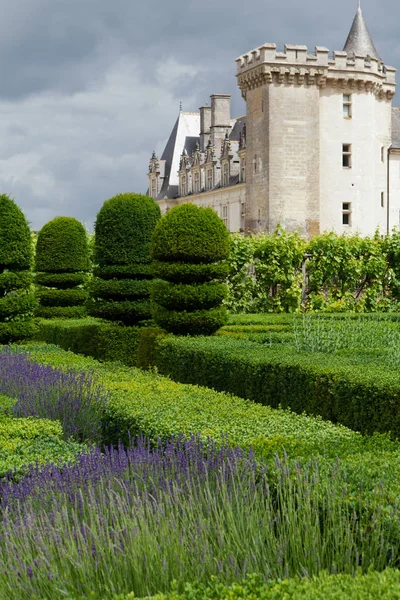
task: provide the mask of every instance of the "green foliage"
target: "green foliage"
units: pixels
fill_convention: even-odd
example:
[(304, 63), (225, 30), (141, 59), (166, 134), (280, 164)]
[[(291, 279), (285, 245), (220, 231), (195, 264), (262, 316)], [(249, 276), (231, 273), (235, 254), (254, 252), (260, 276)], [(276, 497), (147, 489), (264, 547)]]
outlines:
[(36, 274), (36, 295), (40, 303), (35, 312), (35, 316), (44, 318), (65, 317), (77, 318), (86, 315), (86, 310), (83, 306), (88, 298), (88, 292), (83, 288), (88, 280), (87, 272), (90, 267), (88, 237), (83, 225), (74, 218), (66, 217), (57, 217), (42, 227), (38, 235), (36, 250), (36, 270), (41, 271)]
[[(307, 242), (296, 233), (288, 233), (279, 228), (271, 235), (265, 234), (249, 237), (233, 235), (231, 240), (230, 269), (228, 280), (229, 294), (226, 304), (230, 312), (295, 312), (301, 309), (311, 311), (353, 311), (362, 312), (395, 310), (400, 298), (400, 262), (396, 259), (400, 253), (400, 234), (396, 232), (382, 240), (378, 232), (373, 237), (340, 236), (332, 232), (317, 236)], [(306, 277), (304, 282), (301, 270), (303, 259), (306, 259)]]
[(229, 266), (228, 262), (213, 263), (207, 264), (196, 264), (180, 262), (172, 263), (168, 263), (160, 261), (153, 261), (151, 266), (152, 272), (155, 278), (162, 279), (175, 283), (202, 283), (212, 281), (223, 281), (228, 277), (229, 271)]
[(69, 273), (84, 272), (88, 271), (90, 267), (88, 242), (86, 232), (82, 224), (74, 218), (70, 217), (57, 217), (44, 225), (38, 235), (36, 247), (36, 271), (50, 273)]
[(58, 307), (79, 306), (85, 303), (88, 296), (86, 290), (77, 288), (69, 289), (58, 289), (41, 287), (37, 289), (37, 296), (39, 299), (42, 307)]
[(202, 263), (214, 263), (227, 258), (229, 253), (229, 234), (223, 222), (211, 208), (199, 207), (193, 204), (184, 204), (171, 209), (157, 225), (154, 231), (152, 245), (152, 259), (168, 262)]
[(139, 341), (137, 351), (137, 365), (140, 369), (147, 370), (155, 366), (155, 348), (158, 340), (167, 334), (161, 329), (152, 327), (140, 328)]
[(153, 305), (152, 313), (154, 321), (163, 329), (176, 335), (210, 335), (216, 331), (227, 322), (227, 313), (225, 308), (221, 307), (205, 310), (194, 311), (190, 312), (166, 309), (158, 305)]
[(37, 273), (35, 279), (35, 283), (38, 285), (57, 288), (58, 289), (67, 289), (86, 284), (88, 279), (88, 274), (81, 272), (79, 273)]
[(25, 290), (29, 289), (32, 283), (33, 279), (32, 273), (29, 271), (14, 271), (4, 270), (0, 275), (0, 298), (4, 296), (8, 293), (17, 291), (21, 290)]
[(176, 284), (165, 281), (157, 281), (152, 285), (151, 297), (154, 302), (164, 308), (169, 310), (182, 311), (191, 311), (206, 310), (220, 306), (222, 302), (227, 296), (227, 289), (225, 284), (215, 283), (214, 282), (198, 284)]
[(150, 246), (152, 233), (161, 215), (159, 205), (151, 198), (143, 195), (131, 193), (123, 193), (115, 196), (104, 203), (97, 216), (95, 226), (95, 259), (100, 267), (119, 265), (132, 265), (136, 263), (150, 263)]
[(90, 285), (90, 299), (87, 304), (88, 313), (92, 316), (114, 321), (126, 326), (132, 326), (151, 317), (150, 298), (150, 246), (152, 233), (161, 214), (160, 209), (153, 199), (142, 195), (128, 193), (118, 195), (106, 201), (98, 214), (95, 226), (95, 254), (98, 265), (95, 269), (95, 276)]
[(136, 264), (125, 265), (97, 266), (94, 267), (93, 272), (94, 276), (104, 280), (108, 280), (116, 278), (121, 279), (152, 279), (151, 265), (146, 263), (134, 263)]
[(11, 198), (5, 194), (0, 194), (0, 274), (7, 268), (11, 271), (18, 271), (27, 270), (31, 269), (32, 255), (31, 234), (25, 217), (21, 210)]
[[(343, 600), (347, 599), (360, 600), (370, 600), (376, 598), (383, 598), (387, 600), (399, 600), (400, 572), (396, 569), (387, 569), (382, 572), (370, 571), (366, 574), (359, 573), (354, 577), (348, 574), (330, 575), (323, 573), (317, 577), (286, 579), (282, 581), (271, 581), (267, 583), (260, 577), (256, 575), (250, 576), (245, 580), (236, 582), (229, 586), (218, 582), (218, 578), (212, 578), (208, 584), (192, 583), (186, 584), (184, 591), (180, 592), (176, 589), (164, 594), (160, 593), (147, 600), (307, 600)], [(115, 600), (134, 600), (136, 596), (130, 594), (116, 597)]]
[(32, 256), (31, 234), (25, 218), (18, 206), (7, 195), (3, 194), (0, 197), (0, 344), (28, 338), (33, 330), (29, 320), (37, 303), (31, 291), (32, 275), (30, 271)]
[(162, 281), (156, 282), (152, 288), (153, 318), (159, 326), (173, 333), (199, 335), (212, 333), (227, 321), (226, 310), (220, 307), (227, 294), (226, 286), (212, 281), (222, 277), (226, 268), (225, 264), (218, 265), (217, 261), (226, 260), (229, 250), (229, 234), (223, 222), (212, 209), (186, 204), (174, 208), (163, 217), (155, 229), (152, 242), (153, 270)]
[(108, 320), (118, 322), (126, 326), (133, 326), (144, 320), (150, 319), (151, 309), (150, 299), (136, 300), (129, 301), (129, 300), (118, 301), (96, 300), (90, 299), (87, 304), (88, 314), (94, 317)]
[(150, 290), (152, 285), (152, 281), (144, 279), (143, 280), (127, 279), (113, 279), (105, 280), (94, 278), (89, 285), (89, 291), (92, 298), (102, 298), (106, 300), (127, 300), (137, 298), (143, 298), (150, 296)]
[(36, 464), (43, 465), (47, 463), (65, 464), (73, 461), (76, 454), (82, 452), (83, 446), (71, 441), (62, 441), (63, 433), (60, 423), (45, 419), (23, 418), (13, 418), (5, 415), (14, 402), (11, 398), (6, 404), (4, 397), (0, 397), (1, 406), (0, 417), (0, 478), (12, 470), (15, 478), (28, 471), (30, 464)]
[(112, 324), (103, 322), (90, 318), (72, 320), (54, 319), (50, 321), (39, 321), (39, 330), (35, 337), (50, 344), (55, 344), (66, 350), (93, 357), (100, 360), (117, 361), (129, 365), (137, 365), (137, 348), (140, 330), (136, 327), (128, 327), (122, 328)]
[(80, 306), (39, 306), (35, 311), (35, 316), (39, 318), (48, 319), (74, 319), (85, 318), (87, 315), (86, 305), (82, 305)]

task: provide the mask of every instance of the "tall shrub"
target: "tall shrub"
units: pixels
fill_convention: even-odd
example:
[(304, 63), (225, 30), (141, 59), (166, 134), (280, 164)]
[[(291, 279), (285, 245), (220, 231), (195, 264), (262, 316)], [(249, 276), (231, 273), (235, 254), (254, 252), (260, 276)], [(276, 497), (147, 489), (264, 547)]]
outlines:
[(157, 222), (161, 218), (160, 208), (152, 198), (134, 193), (122, 193), (106, 201), (98, 213), (95, 225), (94, 255), (96, 264), (93, 279), (90, 286), (90, 300), (88, 304), (88, 311), (90, 315), (129, 325), (134, 325), (143, 320), (149, 319), (151, 315), (150, 300), (151, 273), (150, 268), (150, 251), (151, 237)]
[(35, 330), (30, 318), (36, 305), (36, 300), (32, 288), (32, 274), (31, 270), (33, 254), (30, 229), (23, 213), (13, 200), (7, 194), (0, 194), (0, 343), (6, 343), (29, 337)]
[(153, 317), (157, 324), (168, 331), (177, 334), (207, 335), (213, 333), (226, 322), (226, 309), (221, 305), (227, 294), (226, 284), (220, 282), (225, 279), (228, 271), (226, 260), (229, 254), (230, 242), (229, 234), (223, 222), (211, 208), (199, 207), (193, 204), (186, 204), (174, 208), (167, 213), (155, 228), (152, 245), (153, 273), (160, 281), (155, 282), (152, 290), (153, 310)]
[(87, 281), (87, 275), (90, 267), (88, 241), (86, 232), (82, 224), (74, 218), (68, 217), (57, 217), (44, 225), (38, 235), (36, 247), (36, 275), (37, 293), (40, 303), (35, 315), (47, 318), (55, 317), (68, 318), (75, 318), (85, 316), (86, 312), (84, 304), (87, 300), (88, 294), (84, 286)]

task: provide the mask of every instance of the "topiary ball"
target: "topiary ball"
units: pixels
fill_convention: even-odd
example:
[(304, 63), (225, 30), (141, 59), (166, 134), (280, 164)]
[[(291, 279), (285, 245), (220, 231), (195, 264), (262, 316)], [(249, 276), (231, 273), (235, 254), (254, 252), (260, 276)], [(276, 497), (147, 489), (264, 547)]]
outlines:
[(57, 217), (43, 226), (38, 235), (36, 250), (36, 271), (40, 272), (59, 273), (71, 273), (75, 272), (88, 271), (90, 267), (88, 242), (86, 232), (82, 224), (73, 217)]
[(199, 207), (193, 204), (184, 204), (170, 210), (157, 225), (153, 233), (152, 246), (152, 259), (167, 262), (208, 263), (214, 263), (227, 258), (230, 250), (230, 240), (229, 233), (225, 225), (212, 208)]
[(109, 265), (129, 265), (137, 263), (150, 263), (150, 247), (153, 230), (161, 216), (160, 208), (153, 199), (147, 196), (133, 193), (124, 193), (115, 196), (104, 203), (97, 216), (95, 227), (95, 241), (94, 245), (95, 261), (102, 267)]
[(0, 194), (0, 273), (6, 269), (17, 270), (25, 270), (30, 269), (33, 255), (30, 229), (23, 213), (13, 200), (7, 194)]

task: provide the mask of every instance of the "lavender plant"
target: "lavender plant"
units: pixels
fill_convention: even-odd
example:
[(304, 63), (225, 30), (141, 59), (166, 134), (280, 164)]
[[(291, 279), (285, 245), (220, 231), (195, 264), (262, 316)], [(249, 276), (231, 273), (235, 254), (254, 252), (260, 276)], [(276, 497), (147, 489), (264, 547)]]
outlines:
[(103, 454), (96, 450), (78, 458), (76, 464), (61, 469), (49, 465), (42, 471), (32, 468), (30, 475), (18, 483), (4, 481), (0, 488), (2, 516), (0, 527), (0, 599), (15, 600), (92, 596), (106, 600), (117, 594), (132, 592), (138, 597), (169, 589), (173, 581), (181, 591), (185, 581), (209, 582), (215, 574), (226, 585), (253, 572), (265, 579), (313, 575), (324, 569), (331, 573), (355, 573), (359, 567), (366, 572), (372, 565), (377, 571), (398, 563), (400, 545), (397, 508), (380, 507), (378, 490), (375, 504), (355, 510), (349, 500), (345, 478), (336, 465), (326, 478), (315, 464), (290, 466), (287, 460), (277, 460), (268, 467), (260, 468), (251, 453), (202, 443), (198, 439), (169, 441), (166, 446), (153, 449), (142, 439), (131, 449), (111, 449)]
[(27, 354), (15, 352), (5, 347), (0, 353), (0, 394), (18, 399), (12, 409), (13, 416), (24, 417), (31, 416), (60, 421), (66, 438), (73, 437), (76, 441), (83, 442), (89, 441), (96, 443), (100, 442), (100, 420), (101, 412), (107, 400), (107, 395), (105, 391), (97, 382), (93, 374), (89, 372), (76, 372), (72, 370), (64, 371), (37, 364), (30, 360)]

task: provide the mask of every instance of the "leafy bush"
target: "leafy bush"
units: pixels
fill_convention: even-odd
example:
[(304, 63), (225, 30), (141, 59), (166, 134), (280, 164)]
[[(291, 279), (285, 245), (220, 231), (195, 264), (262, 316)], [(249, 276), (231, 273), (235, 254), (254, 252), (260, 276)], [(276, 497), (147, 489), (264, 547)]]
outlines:
[(94, 272), (95, 277), (90, 286), (90, 300), (88, 304), (88, 311), (91, 316), (119, 322), (126, 326), (132, 326), (151, 316), (150, 297), (150, 245), (152, 233), (161, 215), (159, 207), (152, 198), (137, 194), (127, 193), (118, 195), (106, 201), (97, 216), (95, 227), (95, 258), (97, 265)]
[(226, 285), (217, 282), (226, 272), (224, 263), (218, 265), (218, 261), (226, 260), (229, 250), (229, 234), (223, 222), (212, 209), (186, 204), (174, 208), (163, 217), (154, 230), (152, 246), (152, 255), (155, 260), (153, 271), (162, 280), (154, 284), (151, 291), (151, 296), (153, 303), (153, 318), (159, 326), (175, 334), (190, 334), (194, 335), (211, 334), (227, 321), (226, 310), (221, 305), (227, 294)]
[(57, 217), (43, 226), (38, 235), (36, 247), (36, 271), (39, 272), (55, 274), (58, 273), (84, 273), (88, 271), (90, 267), (87, 234), (82, 224), (74, 218), (70, 217)]
[[(38, 235), (36, 250), (36, 268), (38, 272), (36, 277), (37, 293), (40, 305), (35, 314), (40, 317), (51, 318), (62, 315), (64, 318), (84, 316), (86, 311), (84, 305), (89, 295), (84, 287), (87, 280), (87, 273), (90, 267), (88, 241), (86, 232), (82, 224), (74, 218), (68, 217), (57, 217), (43, 226)], [(61, 306), (68, 310), (59, 310)]]
[[(23, 418), (14, 418), (1, 414), (0, 419), (0, 477), (7, 477), (14, 480), (32, 469), (31, 464), (39, 468), (48, 463), (54, 463), (60, 465), (72, 462), (78, 453), (83, 452), (83, 446), (71, 440), (63, 441), (63, 433), (60, 423), (45, 419)], [(8, 414), (16, 400), (10, 398), (7, 410)], [(5, 402), (1, 396), (1, 406), (5, 407)]]
[(50, 321), (40, 320), (38, 326), (38, 331), (35, 337), (50, 344), (55, 344), (66, 350), (70, 350), (76, 353), (87, 355), (99, 360), (116, 361), (129, 365), (137, 366), (137, 349), (140, 331), (139, 327), (119, 327), (113, 324), (100, 321), (90, 318), (75, 320), (65, 320), (61, 318)]
[[(254, 575), (249, 577), (243, 581), (238, 581), (229, 586), (225, 585), (217, 578), (213, 578), (207, 584), (193, 583), (186, 584), (184, 591), (180, 593), (177, 589), (165, 594), (160, 593), (147, 600), (220, 600), (224, 599), (235, 600), (302, 600), (341, 600), (347, 599), (368, 600), (381, 597), (387, 600), (397, 600), (400, 583), (400, 572), (395, 569), (387, 569), (382, 572), (372, 571), (364, 575), (361, 572), (355, 576), (343, 574), (335, 575), (329, 575), (325, 573), (311, 579), (305, 577), (266, 582), (261, 577)], [(134, 594), (129, 594), (125, 596), (118, 596), (114, 600), (134, 600)]]
[(230, 247), (229, 235), (223, 221), (218, 217), (213, 209), (200, 207), (193, 204), (185, 204), (176, 207), (169, 211), (157, 225), (154, 232), (152, 244), (152, 258), (164, 262), (202, 263), (209, 264), (227, 259)]
[(6, 343), (30, 337), (34, 331), (30, 318), (37, 303), (31, 290), (32, 278), (31, 270), (32, 255), (31, 234), (25, 217), (15, 202), (3, 193), (0, 197), (0, 343)]

